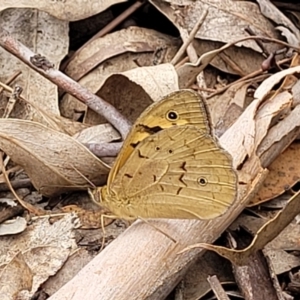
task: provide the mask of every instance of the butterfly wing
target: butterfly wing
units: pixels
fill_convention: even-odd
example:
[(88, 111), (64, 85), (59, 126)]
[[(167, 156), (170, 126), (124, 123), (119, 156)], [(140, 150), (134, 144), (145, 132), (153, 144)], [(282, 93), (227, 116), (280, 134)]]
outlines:
[(152, 104), (144, 111), (136, 121), (127, 137), (121, 150), (110, 172), (107, 185), (110, 186), (120, 168), (122, 167), (134, 149), (136, 145), (148, 136), (167, 128), (180, 125), (196, 125), (201, 130), (205, 132), (210, 133), (209, 117), (204, 102), (199, 94), (191, 90), (181, 90), (172, 93), (166, 96), (159, 101)]
[(231, 157), (226, 151), (222, 149), (214, 138), (192, 125), (177, 126), (166, 129), (147, 137), (138, 144), (118, 173), (108, 190), (107, 200), (102, 203), (115, 214), (123, 218), (138, 217), (149, 218), (210, 219), (218, 216), (225, 212), (234, 200), (236, 196), (236, 175), (232, 167)]

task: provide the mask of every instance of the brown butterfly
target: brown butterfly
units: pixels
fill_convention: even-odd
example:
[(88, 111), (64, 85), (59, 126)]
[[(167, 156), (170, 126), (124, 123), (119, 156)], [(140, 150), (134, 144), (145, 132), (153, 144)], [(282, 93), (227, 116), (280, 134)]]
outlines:
[(95, 201), (109, 210), (117, 217), (125, 219), (148, 218), (197, 219), (209, 219), (214, 218), (224, 213), (236, 198), (237, 189), (236, 185), (237, 179), (236, 174), (232, 167), (232, 158), (219, 144), (216, 139), (211, 136), (209, 122), (204, 103), (197, 93), (188, 90), (184, 90), (170, 94), (147, 108), (134, 124), (109, 174), (107, 186), (98, 188), (94, 193)]

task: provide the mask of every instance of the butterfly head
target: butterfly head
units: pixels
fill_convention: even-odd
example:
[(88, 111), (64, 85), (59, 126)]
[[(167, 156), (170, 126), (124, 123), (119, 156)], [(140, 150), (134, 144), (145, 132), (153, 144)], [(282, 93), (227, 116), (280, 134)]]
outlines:
[(99, 187), (92, 189), (89, 188), (88, 191), (89, 195), (93, 202), (99, 205), (103, 206), (107, 200), (108, 196), (107, 191), (107, 186), (102, 186), (104, 187)]

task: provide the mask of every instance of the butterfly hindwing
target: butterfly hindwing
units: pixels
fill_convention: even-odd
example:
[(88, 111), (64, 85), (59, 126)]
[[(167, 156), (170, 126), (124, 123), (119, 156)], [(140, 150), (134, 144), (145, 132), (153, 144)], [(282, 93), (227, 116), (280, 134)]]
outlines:
[(206, 132), (193, 125), (173, 126), (149, 136), (140, 142), (134, 149), (115, 177), (108, 192), (118, 196), (117, 204), (109, 201), (105, 203), (114, 212), (118, 211), (123, 217), (130, 216), (147, 218), (210, 219), (223, 214), (234, 200), (236, 195), (236, 175), (232, 168), (230, 155), (220, 147), (215, 139)]

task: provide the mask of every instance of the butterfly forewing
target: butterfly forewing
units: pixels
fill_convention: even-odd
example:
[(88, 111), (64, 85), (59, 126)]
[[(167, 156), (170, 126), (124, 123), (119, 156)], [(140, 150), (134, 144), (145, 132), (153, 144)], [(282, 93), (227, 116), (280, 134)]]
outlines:
[(209, 117), (203, 100), (196, 92), (189, 90), (182, 90), (171, 93), (165, 97), (149, 106), (140, 116), (136, 121), (126, 139), (109, 175), (108, 182), (108, 188), (119, 170), (125, 163), (128, 158), (134, 150), (135, 147), (143, 140), (150, 135), (170, 127), (181, 125), (196, 125), (201, 130), (205, 132), (210, 133)]
[(127, 216), (148, 218), (209, 219), (223, 214), (234, 200), (236, 195), (236, 175), (232, 168), (230, 155), (221, 148), (212, 136), (192, 125), (176, 126), (158, 132), (141, 141), (128, 158), (125, 165), (120, 169), (107, 192), (117, 196), (117, 202), (107, 202), (110, 210), (124, 218)]

